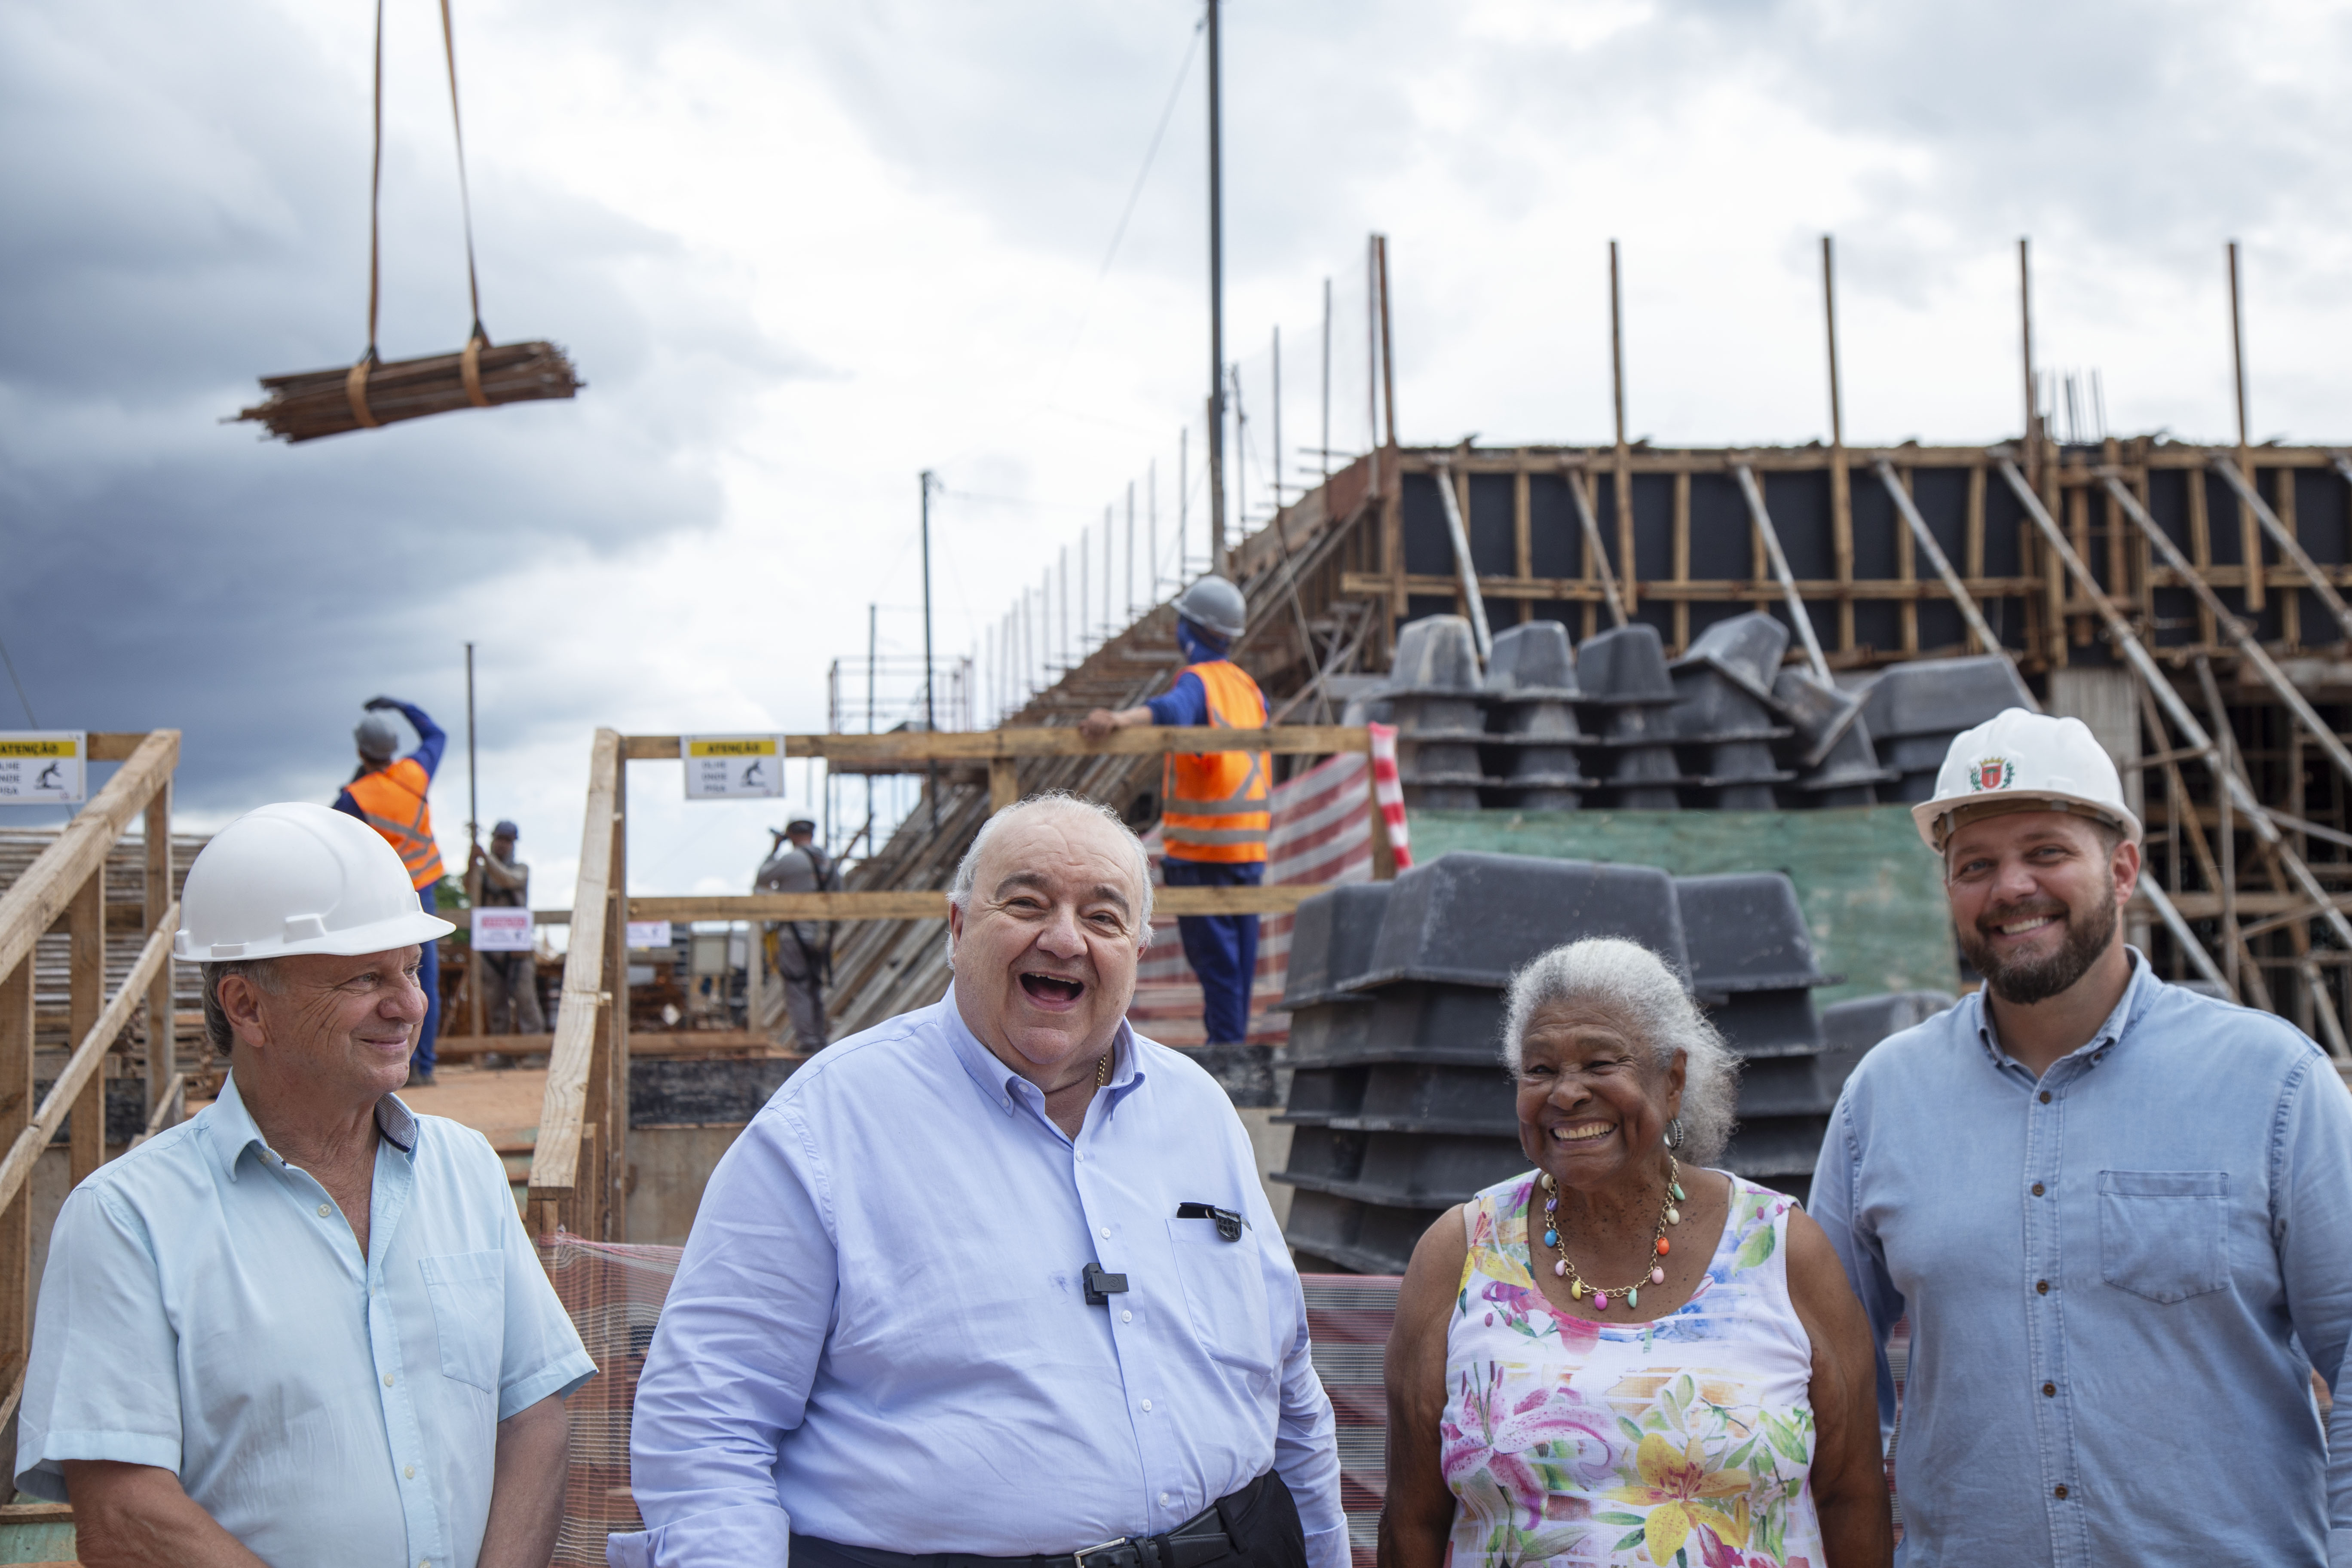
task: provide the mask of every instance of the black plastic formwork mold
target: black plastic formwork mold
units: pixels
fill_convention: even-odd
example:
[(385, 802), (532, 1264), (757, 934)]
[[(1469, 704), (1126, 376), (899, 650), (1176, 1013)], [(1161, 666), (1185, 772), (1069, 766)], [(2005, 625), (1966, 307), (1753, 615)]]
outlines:
[(1407, 979), (1500, 988), (1520, 966), (1556, 945), (1586, 937), (1612, 936), (1639, 942), (1686, 973), (1684, 935), (1671, 877), (1655, 868), (1496, 854), (1454, 851), (1396, 877), (1364, 985)]
[(1490, 700), (1486, 766), (1501, 783), (1487, 789), (1482, 804), (1526, 809), (1576, 809), (1591, 782), (1580, 767), (1576, 748), (1585, 741), (1573, 707), (1581, 696), (1566, 626), (1555, 621), (1540, 620), (1516, 625), (1495, 637), (1486, 682)]
[(1957, 997), (1941, 990), (1916, 990), (1859, 997), (1830, 1005), (1822, 1014), (1825, 1047), (1819, 1063), (1823, 1086), (1833, 1100), (1864, 1056), (1886, 1038), (1926, 1021), (1955, 1005)]
[(1339, 886), (1301, 901), (1295, 914), (1282, 1006), (1294, 1009), (1349, 991), (1369, 970), (1393, 882), (1378, 881)]
[(1657, 628), (1636, 622), (1598, 634), (1585, 641), (1580, 656), (1580, 679), (1585, 704), (1601, 715), (1601, 733), (1595, 745), (1608, 770), (1606, 781), (1613, 804), (1621, 809), (1677, 809), (1681, 804), (1676, 787), (1691, 781), (1684, 773), (1673, 745), (1676, 735), (1665, 713), (1677, 700)]
[(1678, 701), (1668, 712), (1669, 725), (1685, 744), (1682, 754), (1685, 769), (1702, 779), (1690, 804), (1735, 810), (1770, 810), (1778, 805), (1774, 786), (1795, 777), (1774, 760), (1771, 742), (1788, 738), (1793, 731), (1770, 706), (1770, 685), (1787, 647), (1787, 626), (1767, 614), (1748, 613), (1710, 626), (1693, 642), (1687, 653), (1667, 668)]
[(1771, 689), (1775, 704), (1795, 730), (1791, 739), (1782, 743), (1781, 760), (1797, 771), (1797, 777), (1779, 792), (1783, 805), (1828, 808), (1876, 805), (1880, 787), (1895, 783), (1899, 775), (1880, 764), (1860, 697), (1819, 681), (1812, 674), (1791, 668), (1781, 669)]
[(1399, 635), (1389, 687), (1381, 696), (1398, 729), (1399, 779), (1408, 805), (1427, 809), (1475, 809), (1479, 805), (1478, 786), (1486, 781), (1478, 748), (1486, 731), (1485, 697), (1474, 637), (1467, 619), (1451, 615), (1426, 616), (1408, 624)]
[(1936, 777), (1954, 737), (2012, 707), (2032, 709), (2034, 702), (2009, 659), (1998, 653), (1895, 666), (1874, 679), (1863, 697), (1863, 706), (1881, 765), (1902, 775), (1891, 794), (1901, 804), (1916, 804), (1933, 798)]

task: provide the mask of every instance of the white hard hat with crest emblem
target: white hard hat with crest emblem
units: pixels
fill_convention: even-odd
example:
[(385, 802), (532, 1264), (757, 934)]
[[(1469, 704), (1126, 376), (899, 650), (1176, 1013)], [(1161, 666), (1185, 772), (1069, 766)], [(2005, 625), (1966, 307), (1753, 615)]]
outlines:
[(2028, 810), (2061, 810), (2098, 820), (2119, 830), (2135, 845), (2143, 839), (2143, 825), (2125, 803), (2120, 777), (2111, 758), (2082, 721), (2010, 709), (1955, 738), (1937, 774), (1934, 797), (1912, 808), (1922, 839), (1938, 854), (1958, 822), (1979, 816)]

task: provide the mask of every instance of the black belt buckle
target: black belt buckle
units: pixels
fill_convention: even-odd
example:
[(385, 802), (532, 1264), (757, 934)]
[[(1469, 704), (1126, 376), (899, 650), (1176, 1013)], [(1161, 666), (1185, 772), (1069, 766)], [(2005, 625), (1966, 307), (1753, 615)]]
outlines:
[(1176, 1218), (1212, 1218), (1221, 1237), (1227, 1242), (1238, 1241), (1247, 1222), (1238, 1212), (1197, 1202), (1180, 1203)]

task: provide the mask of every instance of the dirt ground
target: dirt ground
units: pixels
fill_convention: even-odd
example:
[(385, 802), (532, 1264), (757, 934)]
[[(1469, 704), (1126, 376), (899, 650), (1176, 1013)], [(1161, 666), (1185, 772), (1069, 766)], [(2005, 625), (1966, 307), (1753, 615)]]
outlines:
[(400, 1091), (403, 1101), (417, 1113), (443, 1116), (488, 1133), (494, 1143), (502, 1142), (499, 1135), (537, 1129), (548, 1073), (544, 1068), (485, 1068), (470, 1063), (451, 1062), (438, 1068), (433, 1087), (414, 1086)]

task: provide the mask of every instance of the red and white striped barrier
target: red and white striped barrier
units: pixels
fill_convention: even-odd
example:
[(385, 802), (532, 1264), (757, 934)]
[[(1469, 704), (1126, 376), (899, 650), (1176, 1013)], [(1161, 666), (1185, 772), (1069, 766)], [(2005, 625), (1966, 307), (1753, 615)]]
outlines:
[(1396, 749), (1398, 731), (1395, 726), (1374, 722), (1369, 724), (1373, 796), (1385, 824), (1397, 870), (1404, 870), (1412, 866), (1404, 805), (1398, 770)]

